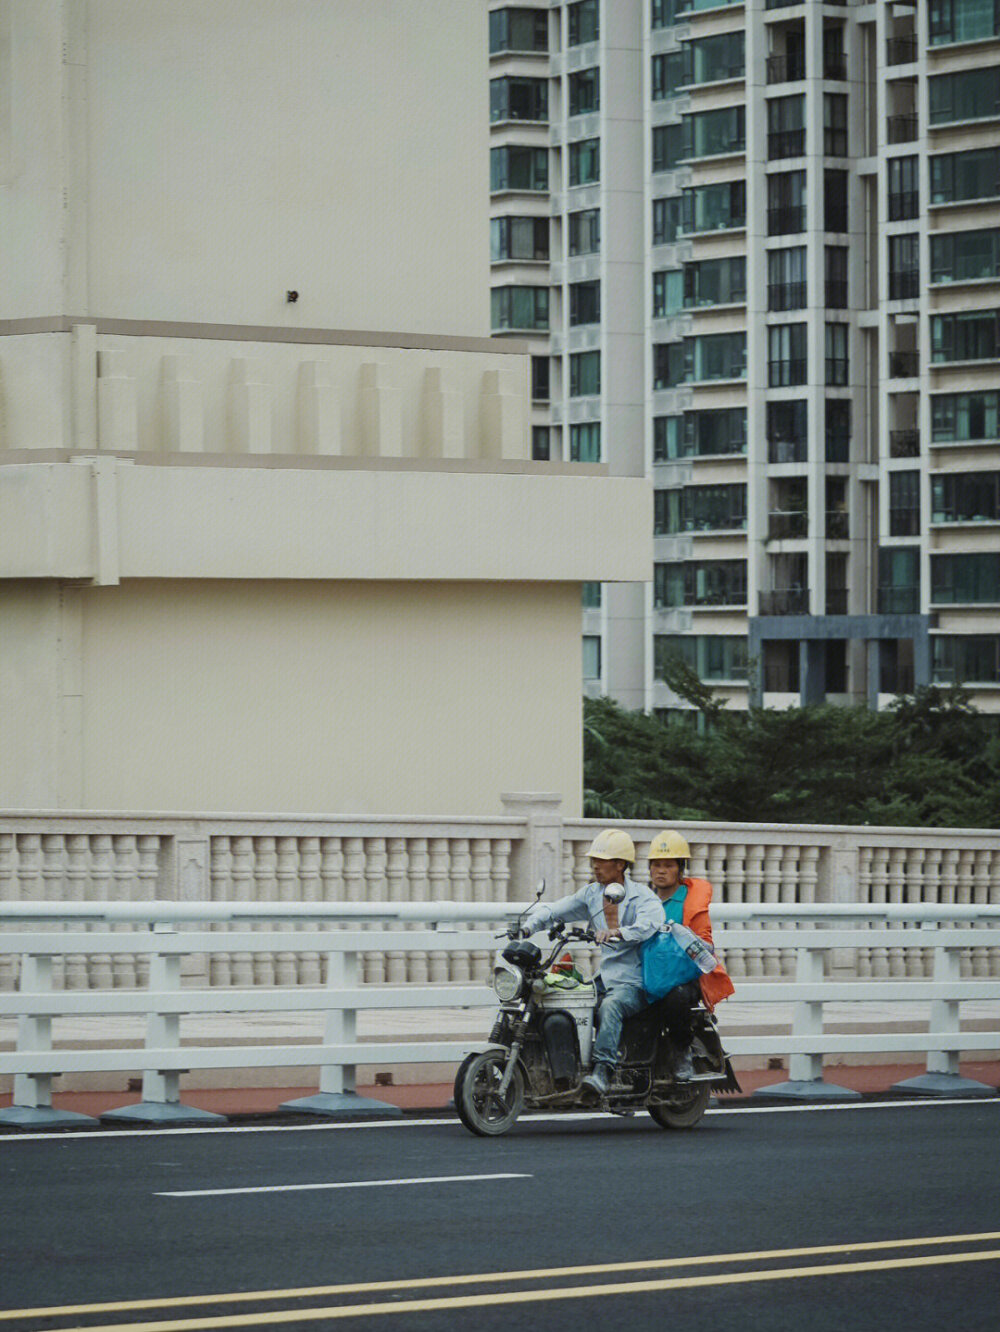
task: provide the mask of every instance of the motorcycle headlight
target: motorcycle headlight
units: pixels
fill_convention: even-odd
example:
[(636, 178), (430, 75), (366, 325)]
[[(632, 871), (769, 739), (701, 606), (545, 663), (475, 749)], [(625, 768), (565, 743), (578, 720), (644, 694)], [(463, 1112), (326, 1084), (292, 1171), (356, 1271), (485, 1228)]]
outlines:
[(520, 968), (507, 963), (501, 963), (494, 968), (494, 990), (501, 1002), (510, 1002), (516, 999), (521, 992), (524, 981), (523, 973)]

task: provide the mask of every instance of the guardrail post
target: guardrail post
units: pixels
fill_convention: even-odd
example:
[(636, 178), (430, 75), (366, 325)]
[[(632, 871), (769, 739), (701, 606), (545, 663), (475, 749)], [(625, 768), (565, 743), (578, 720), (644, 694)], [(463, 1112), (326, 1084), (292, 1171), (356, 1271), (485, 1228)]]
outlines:
[[(96, 1122), (91, 1116), (53, 1108), (51, 1100), (52, 1073), (21, 1073), (14, 1076), (13, 1105), (0, 1110), (0, 1125), (25, 1128), (51, 1128), (90, 1125)], [(17, 1018), (17, 1053), (31, 1054), (51, 1051), (52, 1016), (24, 1012)], [(21, 961), (19, 992), (27, 996), (52, 993), (53, 957), (48, 955), (24, 955)]]
[[(823, 1081), (823, 1054), (809, 1053), (794, 1053), (789, 1056), (789, 1080), (761, 1088), (752, 1094), (756, 1097), (788, 1099), (799, 1101), (840, 1100), (859, 1100), (861, 1093)], [(823, 1037), (823, 1000), (799, 1000), (793, 1006), (792, 1037)], [(821, 985), (824, 980), (824, 949), (812, 948), (801, 942), (798, 949), (795, 984), (800, 985)]]
[[(356, 1116), (399, 1117), (402, 1113), (400, 1108), (382, 1101), (358, 1096), (356, 1092), (356, 1067), (352, 1064), (325, 1064), (320, 1067), (319, 1091), (316, 1095), (285, 1102), (279, 1107), (282, 1111), (346, 1119)], [(360, 961), (358, 952), (352, 948), (327, 953), (327, 988), (334, 991), (356, 988), (360, 982)], [(352, 1045), (356, 1043), (356, 1008), (343, 1006), (328, 1010), (325, 1023), (324, 1045)]]
[[(226, 1116), (184, 1105), (180, 1101), (180, 1071), (176, 1069), (157, 1069), (146, 1066), (143, 1071), (142, 1098), (139, 1104), (128, 1105), (113, 1109), (101, 1115), (101, 1119), (113, 1122), (128, 1121), (161, 1124), (225, 1122)], [(180, 1014), (175, 1012), (158, 1012), (152, 1005), (157, 994), (170, 995), (179, 994), (181, 987), (181, 954), (154, 952), (149, 956), (149, 974), (150, 1008), (147, 1014), (146, 1049), (180, 1050)], [(173, 925), (157, 923), (153, 925), (153, 934), (170, 935), (175, 933)]]
[[(960, 1023), (959, 1000), (946, 997), (931, 1000), (929, 1015), (929, 1032), (950, 1038), (944, 1048), (927, 1052), (927, 1073), (894, 1084), (891, 1091), (928, 1096), (953, 1096), (991, 1097), (996, 1095), (996, 1088), (960, 1076)], [(933, 981), (955, 986), (961, 980), (961, 962), (958, 948), (936, 947), (934, 951)]]

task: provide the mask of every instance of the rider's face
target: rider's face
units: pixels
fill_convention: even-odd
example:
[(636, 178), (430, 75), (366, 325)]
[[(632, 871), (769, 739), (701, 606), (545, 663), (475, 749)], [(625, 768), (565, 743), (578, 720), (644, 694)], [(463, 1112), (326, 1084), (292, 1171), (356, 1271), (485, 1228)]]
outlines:
[(595, 881), (603, 886), (612, 883), (624, 883), (624, 876), (625, 862), (620, 860), (608, 860), (591, 858), (591, 870)]
[(662, 896), (668, 895), (674, 891), (679, 884), (681, 872), (680, 860), (675, 859), (658, 858), (649, 861), (650, 881), (652, 889)]

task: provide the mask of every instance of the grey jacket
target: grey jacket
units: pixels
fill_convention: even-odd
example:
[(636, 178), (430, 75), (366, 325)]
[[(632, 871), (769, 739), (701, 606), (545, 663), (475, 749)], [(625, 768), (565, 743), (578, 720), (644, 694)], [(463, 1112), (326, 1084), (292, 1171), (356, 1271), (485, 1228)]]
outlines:
[[(606, 987), (625, 984), (642, 986), (642, 972), (639, 951), (641, 943), (659, 930), (665, 920), (661, 901), (651, 889), (625, 876), (626, 895), (619, 907), (621, 941), (603, 944), (601, 948), (601, 975)], [(523, 929), (532, 932), (548, 927), (556, 920), (566, 922), (586, 922), (595, 930), (607, 929), (607, 924), (603, 909), (603, 886), (593, 881), (576, 892), (551, 904), (540, 903), (531, 908), (523, 922)]]

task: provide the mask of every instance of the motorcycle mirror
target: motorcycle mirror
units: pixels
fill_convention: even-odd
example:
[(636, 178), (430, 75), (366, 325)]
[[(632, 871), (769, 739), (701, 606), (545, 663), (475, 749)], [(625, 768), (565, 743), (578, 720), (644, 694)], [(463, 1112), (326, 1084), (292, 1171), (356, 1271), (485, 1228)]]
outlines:
[(603, 896), (606, 901), (613, 904), (617, 904), (623, 901), (626, 895), (626, 890), (624, 884), (612, 883), (605, 887)]
[(546, 882), (544, 876), (539, 882), (536, 891), (536, 901), (543, 897), (545, 890)]

